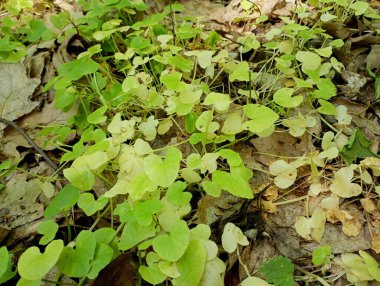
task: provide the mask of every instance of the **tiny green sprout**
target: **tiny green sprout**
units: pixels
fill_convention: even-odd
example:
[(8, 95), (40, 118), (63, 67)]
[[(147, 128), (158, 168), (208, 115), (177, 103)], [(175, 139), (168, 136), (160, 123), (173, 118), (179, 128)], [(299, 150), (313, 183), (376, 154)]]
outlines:
[(331, 258), (332, 258), (332, 249), (330, 245), (326, 245), (324, 246), (320, 246), (313, 250), (312, 257), (312, 263), (316, 266), (320, 266), (325, 265), (329, 263)]

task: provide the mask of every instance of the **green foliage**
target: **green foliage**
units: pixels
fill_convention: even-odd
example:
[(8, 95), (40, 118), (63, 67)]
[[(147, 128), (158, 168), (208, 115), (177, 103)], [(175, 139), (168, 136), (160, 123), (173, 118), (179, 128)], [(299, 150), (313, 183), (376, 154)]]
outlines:
[[(260, 42), (253, 34), (237, 38), (239, 58), (222, 48), (228, 43), (214, 31), (205, 32), (195, 19), (181, 17), (183, 6), (179, 4), (168, 5), (161, 12), (141, 17), (148, 6), (142, 1), (80, 0), (85, 15), (74, 19), (66, 12), (50, 16), (54, 31), (44, 21), (27, 17), (19, 23), (4, 17), (0, 34), (0, 62), (20, 62), (26, 55), (28, 45), (55, 39), (60, 42), (75, 34), (86, 43), (86, 50), (75, 59), (59, 66), (58, 75), (45, 86), (44, 91), (55, 88), (55, 107), (66, 112), (75, 107), (79, 111), (63, 126), (48, 126), (40, 135), (53, 135), (49, 142), (67, 149), (59, 161), (66, 164), (62, 173), (69, 182), (63, 187), (45, 209), (46, 220), (39, 225), (40, 245), (47, 245), (43, 253), (36, 247), (30, 247), (21, 255), (17, 268), (21, 278), (17, 285), (38, 285), (55, 265), (66, 276), (79, 279), (82, 284), (88, 279), (93, 279), (122, 251), (131, 251), (139, 257), (138, 270), (142, 279), (152, 284), (169, 283), (176, 285), (219, 285), (223, 283), (225, 264), (218, 257), (217, 245), (210, 240), (211, 230), (207, 225), (199, 224), (194, 228), (189, 218), (193, 213), (195, 191), (217, 197), (226, 192), (241, 198), (252, 199), (255, 193), (251, 186), (253, 173), (232, 146), (236, 143), (251, 137), (266, 137), (279, 130), (278, 125), (286, 126), (290, 135), (300, 137), (317, 124), (318, 116), (330, 122), (335, 119), (333, 132), (321, 141), (323, 151), (317, 159), (335, 160), (338, 152), (347, 165), (358, 159), (374, 155), (369, 149), (370, 143), (357, 128), (347, 142), (340, 138), (343, 128), (351, 122), (350, 117), (330, 101), (338, 94), (332, 79), (345, 68), (332, 54), (345, 43), (340, 39), (334, 39), (321, 28), (322, 22), (337, 21), (345, 22), (353, 15), (372, 19), (377, 14), (363, 1), (314, 1), (316, 9), (308, 11), (297, 10), (295, 18), (282, 17), (283, 25), (270, 30)], [(98, 218), (90, 230), (79, 231), (72, 237), (69, 228), (66, 242), (54, 239), (60, 230), (55, 218), (77, 207), (86, 215)], [(278, 256), (263, 264), (259, 270), (269, 284), (294, 286), (294, 266), (286, 257)], [(275, 183), (285, 189), (295, 182), (298, 166), (279, 160), (270, 171)], [(249, 243), (242, 231), (232, 224), (227, 224), (222, 237), (223, 248), (230, 253)], [(0, 250), (0, 284), (13, 277), (11, 254), (3, 246)], [(312, 253), (315, 267), (330, 263), (331, 247), (319, 247)], [(31, 9), (30, 1), (8, 0), (5, 7), (13, 16)], [(364, 253), (360, 253), (371, 275), (378, 278), (378, 266)], [(267, 62), (258, 68), (254, 60), (242, 60), (242, 54), (252, 51)], [(0, 178), (7, 176), (15, 167), (11, 160), (0, 163)], [(320, 13), (320, 20), (311, 27), (301, 20), (311, 13)], [(99, 179), (107, 185), (104, 194), (98, 197), (92, 191)], [(118, 229), (99, 227), (98, 221), (107, 215)], [(72, 147), (61, 145), (70, 134), (78, 134), (78, 140)], [(249, 1), (242, 1), (241, 6), (247, 12), (256, 8)], [(267, 24), (268, 16), (260, 16), (255, 25)], [(258, 278), (250, 277), (244, 283), (266, 283)], [(308, 163), (318, 175), (316, 164), (310, 156)], [(161, 140), (168, 133), (172, 141)]]
[[(8, 159), (0, 164), (0, 179), (5, 177), (14, 170), (15, 166), (12, 166), (13, 161), (10, 159)], [(4, 186), (1, 182), (0, 185), (0, 192), (4, 187)]]
[(101, 243), (97, 243), (94, 233), (87, 231), (81, 231), (76, 240), (75, 245), (75, 249), (67, 245), (63, 250), (61, 255), (58, 260), (57, 265), (61, 272), (71, 277), (82, 277), (86, 276), (90, 278), (96, 277), (99, 271), (107, 265), (111, 260), (113, 256), (113, 251), (111, 247)]
[(273, 285), (278, 286), (293, 286), (295, 282), (293, 277), (294, 267), (290, 260), (282, 256), (278, 256), (266, 262), (260, 266), (259, 271), (266, 279), (269, 283), (273, 283)]
[(321, 266), (328, 263), (330, 261), (331, 255), (331, 246), (327, 245), (323, 246), (321, 246), (313, 250), (312, 257), (312, 263), (316, 266)]
[(0, 248), (0, 283), (3, 283), (9, 280), (14, 277), (17, 273), (16, 271), (12, 271), (12, 263), (11, 256), (5, 246), (4, 246)]
[(349, 165), (354, 162), (358, 158), (363, 158), (377, 156), (377, 155), (372, 152), (369, 148), (371, 144), (371, 143), (360, 130), (361, 129), (356, 128), (341, 152), (340, 153), (341, 156), (347, 165)]
[(71, 185), (65, 185), (61, 190), (55, 197), (53, 200), (45, 210), (44, 214), (47, 219), (50, 219), (62, 212), (67, 211), (77, 203), (80, 194), (80, 190), (77, 188)]
[(38, 228), (38, 233), (43, 235), (39, 242), (42, 245), (46, 245), (54, 239), (57, 232), (59, 228), (58, 224), (54, 221), (53, 220), (49, 220), (41, 223)]
[(182, 158), (182, 153), (178, 149), (174, 148), (168, 148), (164, 161), (162, 160), (160, 156), (153, 154), (150, 155), (144, 159), (145, 171), (149, 178), (158, 185), (164, 187), (168, 187), (174, 182), (177, 177), (179, 170), (179, 164)]
[(23, 279), (30, 280), (39, 280), (43, 278), (48, 272), (57, 262), (60, 257), (61, 253), (64, 248), (63, 241), (61, 240), (54, 240), (47, 245), (44, 253), (40, 253), (40, 250), (34, 246), (27, 249), (21, 256), (18, 262), (18, 272)]

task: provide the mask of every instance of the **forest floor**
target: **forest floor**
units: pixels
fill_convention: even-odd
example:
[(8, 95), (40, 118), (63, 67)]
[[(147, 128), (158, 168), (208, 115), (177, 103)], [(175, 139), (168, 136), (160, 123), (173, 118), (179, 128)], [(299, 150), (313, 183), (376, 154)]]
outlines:
[[(47, 1), (9, 0), (0, 5), (0, 246), (0, 281), (12, 285), (106, 285), (265, 285), (380, 285), (380, 158), (380, 1), (284, 1), (280, 0), (180, 1), (170, 5), (164, 1), (77, 1)], [(87, 241), (94, 241), (93, 254), (78, 250)], [(36, 275), (32, 263), (45, 270)], [(60, 251), (48, 253), (50, 244)]]

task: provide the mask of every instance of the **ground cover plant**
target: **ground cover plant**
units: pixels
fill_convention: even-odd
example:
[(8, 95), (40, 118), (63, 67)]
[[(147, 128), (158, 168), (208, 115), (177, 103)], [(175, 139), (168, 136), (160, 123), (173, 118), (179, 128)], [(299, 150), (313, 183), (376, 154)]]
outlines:
[(377, 2), (339, 0), (289, 1), (234, 1), (216, 6), (224, 13), (219, 19), (205, 21), (196, 14), (214, 7), (194, 1), (200, 7), (192, 14), (192, 1), (175, 2), (128, 0), (80, 0), (74, 3), (19, 0), (7, 0), (1, 7), (0, 67), (3, 87), (0, 93), (2, 145), (0, 171), (0, 283), (7, 285), (277, 285), (377, 285), (380, 281), (379, 144), (380, 89), (379, 82), (379, 6)]

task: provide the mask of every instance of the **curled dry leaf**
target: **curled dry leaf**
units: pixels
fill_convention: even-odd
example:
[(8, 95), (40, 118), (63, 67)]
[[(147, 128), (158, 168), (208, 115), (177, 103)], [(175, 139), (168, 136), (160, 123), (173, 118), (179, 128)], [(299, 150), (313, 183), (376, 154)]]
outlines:
[(264, 193), (263, 196), (267, 201), (272, 201), (278, 198), (278, 189), (276, 187), (272, 186), (271, 186), (267, 188)]
[(351, 183), (354, 173), (352, 169), (348, 167), (344, 167), (339, 170), (335, 173), (334, 178), (331, 185), (330, 186), (330, 191), (335, 194), (341, 197), (348, 198), (352, 197), (357, 196), (361, 194), (362, 190), (361, 186), (355, 183)]
[(276, 213), (278, 210), (277, 206), (271, 201), (267, 201), (263, 200), (261, 202), (261, 206), (265, 212), (272, 213)]
[(360, 165), (366, 168), (368, 168), (372, 170), (374, 175), (376, 176), (380, 176), (380, 158), (372, 157), (368, 157), (366, 158), (360, 162)]
[(380, 233), (374, 233), (372, 236), (372, 250), (374, 250), (377, 254), (380, 253)]
[(350, 237), (355, 237), (359, 235), (362, 229), (362, 225), (357, 217), (352, 215), (348, 212), (343, 210), (335, 209), (333, 210), (328, 210), (327, 213), (327, 218), (329, 222), (334, 223), (341, 222), (342, 224), (342, 229), (343, 233)]
[(367, 213), (371, 213), (375, 211), (376, 211), (377, 208), (376, 207), (373, 201), (369, 198), (363, 198), (365, 199), (361, 199), (360, 201), (363, 208)]

